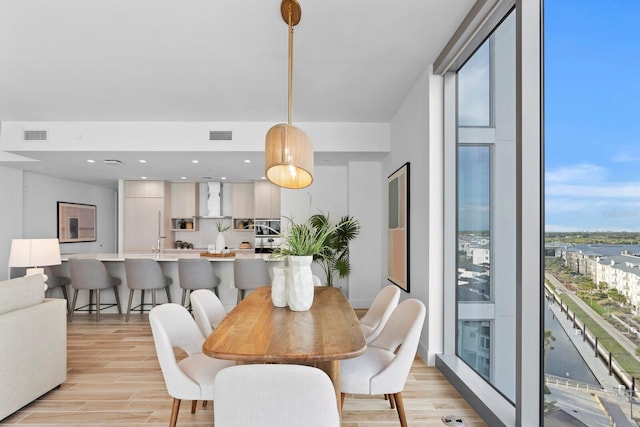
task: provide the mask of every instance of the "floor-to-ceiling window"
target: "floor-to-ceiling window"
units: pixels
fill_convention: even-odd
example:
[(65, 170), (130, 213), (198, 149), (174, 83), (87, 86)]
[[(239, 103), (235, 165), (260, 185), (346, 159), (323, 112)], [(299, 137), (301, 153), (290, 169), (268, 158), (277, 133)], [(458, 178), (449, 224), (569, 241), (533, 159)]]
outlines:
[(541, 147), (540, 126), (541, 114), (540, 31), (541, 3), (537, 1), (489, 1), (478, 3), (434, 66), (434, 71), (444, 76), (443, 108), (444, 118), (444, 225), (445, 283), (444, 354), (436, 358), (436, 364), (490, 425), (538, 426), (541, 414), (540, 394), (541, 380), (540, 355), (541, 329), (539, 320), (541, 255)]
[(515, 401), (515, 202), (515, 13), (511, 12), (457, 72), (457, 244), (458, 248), (456, 297), (457, 301), (457, 318), (456, 351), (458, 356), (511, 401)]
[(637, 106), (640, 95), (640, 31), (637, 22), (640, 17), (640, 1), (622, 0), (614, 2), (546, 0), (544, 12), (545, 70), (545, 297), (544, 315), (545, 340), (543, 344), (545, 365), (545, 425), (556, 425), (558, 418), (577, 425), (601, 426), (618, 425), (636, 425), (640, 412), (638, 389), (640, 370), (640, 174), (638, 166), (640, 159), (640, 123)]

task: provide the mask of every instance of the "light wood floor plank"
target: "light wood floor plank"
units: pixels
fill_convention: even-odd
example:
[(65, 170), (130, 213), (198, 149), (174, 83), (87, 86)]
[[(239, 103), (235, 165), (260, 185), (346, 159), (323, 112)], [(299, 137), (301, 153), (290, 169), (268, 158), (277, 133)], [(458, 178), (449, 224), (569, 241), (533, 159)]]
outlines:
[[(68, 324), (68, 381), (0, 422), (1, 426), (37, 427), (54, 426), (77, 427), (167, 427), (173, 400), (167, 393), (157, 359), (147, 316), (133, 315), (129, 323), (124, 323), (124, 315), (101, 314), (101, 322), (96, 323), (93, 315), (77, 313), (73, 322)], [(446, 415), (463, 416), (466, 427), (486, 426), (469, 405), (437, 370), (416, 359), (409, 375), (403, 395), (408, 424), (412, 427), (443, 427), (441, 418)], [(342, 427), (400, 427), (397, 414), (382, 397), (374, 396), (347, 395), (344, 406)], [(210, 404), (204, 409), (200, 402), (195, 415), (190, 413), (190, 402), (184, 401), (178, 419), (178, 426), (213, 426), (213, 408)]]

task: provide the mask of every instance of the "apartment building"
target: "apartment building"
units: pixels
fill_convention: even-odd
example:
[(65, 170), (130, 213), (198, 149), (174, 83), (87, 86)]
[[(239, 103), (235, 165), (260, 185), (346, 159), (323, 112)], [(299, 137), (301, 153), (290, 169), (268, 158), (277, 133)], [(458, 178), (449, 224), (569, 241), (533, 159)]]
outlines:
[[(351, 305), (366, 307), (387, 280), (387, 177), (405, 162), (411, 162), (409, 274), (412, 286), (402, 296), (423, 300), (428, 312), (418, 351), (420, 357), (439, 368), (490, 426), (540, 426), (542, 414), (541, 329), (541, 155), (542, 9), (540, 1), (467, 0), (459, 3), (411, 1), (405, 7), (393, 6), (405, 15), (378, 22), (377, 31), (402, 35), (407, 17), (430, 8), (455, 8), (455, 13), (435, 17), (433, 28), (446, 27), (438, 39), (411, 39), (405, 43), (435, 43), (433, 56), (413, 58), (422, 67), (395, 95), (400, 101), (394, 111), (378, 119), (362, 116), (346, 122), (332, 117), (329, 108), (316, 121), (308, 116), (300, 124), (315, 141), (316, 165), (313, 185), (305, 190), (286, 190), (282, 197), (282, 214), (301, 218), (317, 209), (358, 217), (362, 232), (350, 248), (352, 269), (347, 290)], [(19, 17), (33, 17), (31, 1), (10, 1), (10, 13), (0, 13), (0, 38), (9, 46), (13, 41), (22, 51), (11, 50), (0, 63), (4, 102), (0, 100), (0, 194), (6, 202), (0, 233), (0, 258), (7, 260), (11, 238), (55, 237), (55, 213), (51, 208), (59, 200), (98, 205), (97, 242), (62, 245), (63, 252), (116, 252), (121, 239), (117, 185), (94, 183), (84, 165), (72, 169), (67, 160), (85, 161), (89, 153), (123, 155), (153, 155), (168, 151), (175, 161), (184, 153), (211, 151), (228, 162), (263, 151), (264, 134), (279, 112), (258, 118), (230, 103), (234, 119), (206, 122), (202, 118), (167, 121), (162, 116), (123, 120), (129, 104), (98, 118), (84, 113), (72, 118), (49, 104), (50, 116), (31, 113), (48, 96), (22, 96), (16, 83), (39, 72), (19, 68), (33, 58), (40, 42), (51, 61), (78, 66), (100, 55), (107, 36), (95, 40), (101, 44), (71, 53), (64, 45), (91, 36), (91, 31), (73, 34), (64, 26), (45, 27), (60, 45), (49, 46), (45, 35), (40, 39), (21, 38)], [(486, 266), (482, 300), (466, 300), (458, 294), (460, 231), (484, 230), (489, 246), (478, 247), (472, 263)], [(246, 26), (224, 40), (238, 45), (228, 76), (244, 76), (245, 98), (262, 99), (250, 93), (259, 65), (242, 66), (241, 49), (255, 42), (266, 55), (264, 66), (278, 54), (261, 45), (261, 38), (242, 39)], [(118, 92), (111, 86), (94, 87), (82, 79), (65, 83), (65, 92), (54, 91), (59, 85), (49, 84), (55, 99), (66, 102), (84, 98), (88, 110)], [(159, 31), (160, 46), (140, 46), (141, 57), (152, 61), (166, 55), (176, 56), (164, 70), (177, 73), (184, 52)], [(384, 45), (375, 57), (359, 58), (357, 43), (344, 56), (395, 73), (394, 63), (387, 63)], [(202, 142), (197, 135), (221, 129), (234, 131), (234, 148)], [(325, 40), (331, 33), (331, 19), (346, 6), (341, 2), (314, 2), (336, 7), (333, 13), (325, 11)], [(66, 12), (46, 9), (51, 15), (71, 17), (79, 3), (54, 2)], [(131, 47), (108, 22), (96, 22), (102, 35), (110, 33), (125, 47)], [(145, 87), (160, 68), (139, 75), (130, 92)], [(48, 130), (48, 141), (24, 140), (26, 130)], [(350, 110), (359, 111), (376, 102), (376, 87), (368, 87), (369, 98)], [(363, 27), (355, 15), (347, 32), (356, 40)], [(195, 58), (190, 68), (193, 79), (203, 72)], [(180, 95), (172, 92), (163, 102), (180, 104)], [(146, 91), (149, 112), (159, 100)], [(181, 85), (178, 77), (165, 81), (165, 89)], [(199, 31), (204, 28), (179, 20), (182, 28)], [(354, 86), (357, 80), (344, 82), (336, 71), (335, 82)], [(318, 62), (316, 76), (330, 74)], [(314, 72), (301, 79), (310, 88)], [(255, 9), (261, 12), (265, 2), (254, 2)], [(125, 6), (113, 16), (130, 14)], [(34, 170), (32, 162), (40, 162), (46, 167)], [(148, 10), (160, 13), (156, 2)], [(372, 6), (361, 4), (364, 15)], [(191, 45), (208, 44), (200, 38)], [(334, 106), (347, 101), (332, 99)], [(331, 163), (342, 156), (348, 160)]]
[(636, 308), (640, 302), (640, 245), (625, 245), (587, 244), (568, 247), (562, 251), (562, 256), (565, 261), (565, 265), (575, 272), (590, 278), (599, 286), (603, 285), (615, 289), (627, 298), (630, 303)]

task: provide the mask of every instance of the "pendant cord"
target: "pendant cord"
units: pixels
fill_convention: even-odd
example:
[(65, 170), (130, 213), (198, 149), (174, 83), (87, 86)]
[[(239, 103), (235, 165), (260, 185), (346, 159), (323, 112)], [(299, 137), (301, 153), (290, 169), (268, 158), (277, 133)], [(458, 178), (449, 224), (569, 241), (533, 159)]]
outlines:
[(288, 124), (292, 126), (293, 102), (293, 38), (292, 11), (291, 3), (289, 3), (289, 17), (288, 24), (289, 28), (288, 35), (288, 97)]

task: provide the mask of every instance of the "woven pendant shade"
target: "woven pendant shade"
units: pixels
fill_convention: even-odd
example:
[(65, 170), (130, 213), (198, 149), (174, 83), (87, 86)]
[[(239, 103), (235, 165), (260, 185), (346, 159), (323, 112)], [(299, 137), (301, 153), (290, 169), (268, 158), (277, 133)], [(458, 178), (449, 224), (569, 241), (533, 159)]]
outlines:
[(266, 135), (265, 154), (265, 167), (267, 179), (277, 185), (285, 188), (298, 189), (309, 186), (313, 180), (313, 149), (311, 141), (303, 131), (293, 125), (285, 124), (278, 124), (269, 129)]
[(282, 0), (281, 7), (281, 15), (288, 27), (288, 124), (276, 124), (267, 132), (265, 140), (265, 171), (267, 179), (278, 186), (291, 189), (305, 188), (313, 182), (313, 168), (314, 156), (312, 143), (307, 135), (302, 130), (292, 125), (293, 99), (293, 27), (299, 23), (301, 16), (301, 9), (297, 0)]

